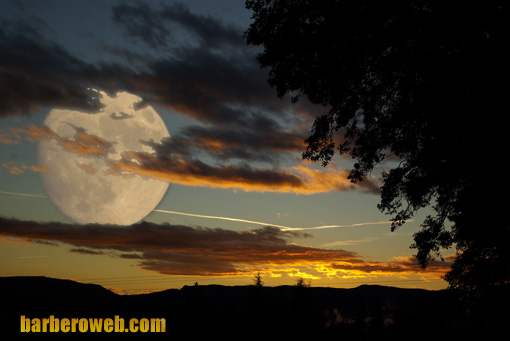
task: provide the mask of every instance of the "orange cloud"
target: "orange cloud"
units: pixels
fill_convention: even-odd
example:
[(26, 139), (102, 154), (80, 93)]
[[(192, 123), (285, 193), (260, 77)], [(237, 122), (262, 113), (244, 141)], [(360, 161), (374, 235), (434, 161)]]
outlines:
[[(183, 185), (241, 190), (249, 192), (274, 192), (304, 194), (326, 193), (332, 191), (344, 191), (359, 190), (369, 193), (379, 194), (379, 185), (377, 181), (369, 179), (357, 184), (350, 183), (347, 170), (338, 170), (331, 166), (326, 171), (304, 166), (297, 166), (282, 168), (253, 168), (245, 164), (237, 165), (210, 165), (184, 154), (173, 155), (166, 145), (146, 142), (157, 151), (153, 153), (124, 151), (120, 160), (110, 160), (106, 157), (113, 149), (114, 142), (87, 133), (83, 128), (71, 126), (76, 132), (72, 138), (61, 136), (47, 126), (36, 126), (32, 124), (12, 132), (18, 135), (25, 134), (27, 141), (55, 141), (68, 152), (77, 153), (86, 157), (103, 157), (109, 166), (105, 174), (116, 176), (130, 177), (137, 176), (154, 178), (159, 180)], [(191, 133), (196, 138), (185, 141), (218, 152), (243, 145), (242, 136), (237, 135), (226, 138), (224, 132), (213, 133), (207, 130), (195, 128)], [(277, 147), (273, 141), (258, 140), (254, 142), (258, 148), (273, 150), (280, 148), (287, 150), (298, 150), (303, 143), (301, 139), (291, 133), (284, 136), (285, 147)], [(77, 165), (89, 174), (94, 174), (98, 171), (85, 164)], [(22, 174), (24, 169), (9, 167), (11, 174)], [(183, 141), (177, 140), (177, 144)], [(42, 169), (38, 171), (50, 171)], [(250, 136), (250, 141), (254, 138)]]
[(77, 153), (85, 157), (105, 157), (109, 153), (113, 151), (113, 143), (102, 138), (87, 133), (85, 129), (70, 125), (76, 131), (72, 139), (61, 136), (47, 126), (39, 127), (31, 124), (24, 128), (19, 128), (17, 132), (25, 134), (28, 141), (47, 141), (54, 140), (68, 152)]
[(59, 138), (58, 134), (49, 128), (45, 126), (40, 127), (29, 123), (26, 127), (17, 129), (16, 132), (21, 133), (25, 135), (27, 140), (32, 142), (39, 141), (48, 141), (52, 139), (57, 139)]
[(98, 170), (86, 164), (82, 163), (77, 163), (78, 167), (79, 167), (84, 170), (87, 174), (92, 175), (96, 174)]
[(0, 133), (0, 144), (11, 145), (17, 144), (21, 143), (20, 138), (12, 135), (14, 134), (10, 134)]
[(310, 193), (324, 193), (332, 190), (343, 191), (359, 189), (366, 192), (375, 193), (379, 193), (379, 187), (377, 181), (368, 179), (358, 184), (354, 184), (348, 179), (349, 171), (347, 170), (337, 170), (332, 167), (325, 171), (302, 166), (293, 166), (292, 170), (299, 174), (306, 184), (306, 191)]
[(50, 172), (50, 169), (47, 167), (43, 165), (41, 166), (22, 166), (23, 169), (29, 169), (35, 172), (41, 172), (46, 173)]
[(248, 130), (239, 130), (214, 128), (194, 127), (190, 127), (186, 132), (188, 141), (195, 147), (203, 148), (214, 154), (220, 154), (228, 150), (245, 150), (249, 148), (256, 150), (279, 152), (284, 151), (302, 152), (306, 146), (303, 137), (289, 132), (267, 128), (263, 135), (258, 129)]
[(24, 174), (25, 170), (30, 170), (34, 172), (50, 172), (49, 168), (45, 166), (28, 166), (24, 164), (18, 165), (19, 164), (13, 161), (12, 161), (10, 162), (4, 163), (3, 162), (2, 167), (8, 170), (10, 174), (16, 175), (20, 174)]
[(24, 173), (24, 169), (23, 171), (20, 167), (18, 167), (16, 163), (12, 161), (13, 162), (4, 163), (3, 162), (2, 167), (8, 170), (10, 174), (15, 175), (21, 174)]
[(431, 262), (426, 271), (421, 268), (414, 256), (398, 257), (392, 261), (384, 263), (380, 262), (362, 262), (354, 264), (345, 262), (333, 262), (328, 270), (331, 273), (341, 272), (339, 273), (348, 273), (362, 275), (372, 274), (388, 276), (398, 274), (424, 274), (433, 275), (437, 277), (443, 277), (450, 268), (455, 256), (447, 256), (444, 262), (436, 260)]
[(337, 171), (330, 168), (327, 172), (300, 166), (281, 169), (254, 169), (246, 165), (238, 166), (225, 165), (217, 166), (212, 166), (197, 160), (165, 158), (159, 158), (154, 154), (142, 152), (123, 152), (121, 160), (112, 160), (108, 162), (111, 174), (120, 175), (128, 173), (183, 185), (208, 187), (241, 189), (245, 191), (267, 192), (277, 192), (305, 194), (325, 193), (335, 189), (340, 191), (360, 189), (367, 192), (378, 193), (379, 189), (375, 182), (368, 180), (358, 185), (350, 183), (347, 171)]

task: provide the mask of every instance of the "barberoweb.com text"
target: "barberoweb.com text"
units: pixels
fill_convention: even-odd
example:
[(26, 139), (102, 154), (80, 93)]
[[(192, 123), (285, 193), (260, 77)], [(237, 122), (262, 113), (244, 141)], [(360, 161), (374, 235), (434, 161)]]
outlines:
[(28, 318), (21, 314), (21, 332), (44, 332), (56, 333), (60, 332), (67, 333), (79, 332), (83, 333), (87, 332), (128, 333), (133, 333), (140, 332), (145, 333), (149, 332), (154, 333), (166, 332), (166, 322), (164, 318), (140, 318), (142, 319), (132, 318), (125, 320), (116, 315), (112, 318), (56, 318), (52, 315), (47, 318)]

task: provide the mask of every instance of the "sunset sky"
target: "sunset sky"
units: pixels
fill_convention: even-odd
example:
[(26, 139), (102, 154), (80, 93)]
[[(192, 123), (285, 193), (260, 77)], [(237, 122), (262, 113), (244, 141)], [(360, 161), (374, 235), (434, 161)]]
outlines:
[[(396, 232), (390, 232), (390, 217), (378, 211), (380, 174), (392, 164), (381, 164), (364, 183), (354, 185), (346, 178), (353, 161), (336, 155), (327, 167), (301, 160), (314, 118), (328, 109), (312, 105), (304, 99), (293, 105), (289, 99), (279, 99), (266, 81), (268, 71), (260, 68), (255, 58), (258, 48), (246, 45), (243, 34), (250, 22), (250, 12), (244, 8), (244, 0), (170, 2), (166, 1), (12, 1), (0, 0), (0, 272), (0, 276), (46, 276), (99, 284), (124, 294), (201, 284), (252, 285), (255, 273), (260, 273), (266, 286), (294, 284), (299, 277), (311, 280), (311, 286), (354, 287), (365, 283), (436, 289), (447, 287), (441, 276), (448, 270), (454, 250), (444, 250), (445, 262), (433, 262), (426, 272), (420, 269), (409, 247), (424, 218), (430, 213), (426, 208)], [(153, 109), (159, 114), (171, 137), (156, 138), (144, 120), (154, 121)], [(165, 126), (154, 122), (154, 130), (166, 135)], [(136, 218), (135, 224), (124, 222)]]

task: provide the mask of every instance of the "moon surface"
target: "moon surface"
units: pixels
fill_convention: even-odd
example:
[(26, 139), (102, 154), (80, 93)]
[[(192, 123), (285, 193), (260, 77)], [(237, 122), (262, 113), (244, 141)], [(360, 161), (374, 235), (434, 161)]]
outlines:
[(167, 191), (169, 183), (129, 174), (113, 174), (108, 166), (108, 161), (121, 159), (121, 153), (127, 151), (154, 153), (152, 148), (140, 142), (152, 140), (157, 143), (170, 135), (164, 122), (156, 111), (150, 106), (134, 111), (134, 104), (140, 101), (140, 97), (124, 92), (117, 93), (114, 98), (101, 91), (103, 108), (99, 113), (93, 114), (69, 110), (51, 110), (44, 123), (50, 130), (48, 140), (39, 143), (39, 161), (51, 171), (42, 175), (44, 187), (53, 203), (68, 217), (74, 221), (82, 224), (91, 223), (129, 225), (138, 222), (154, 210)]

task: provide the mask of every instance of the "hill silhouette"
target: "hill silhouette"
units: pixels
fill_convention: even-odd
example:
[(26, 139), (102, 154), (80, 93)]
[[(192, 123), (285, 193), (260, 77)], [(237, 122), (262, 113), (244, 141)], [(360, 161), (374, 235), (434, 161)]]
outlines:
[[(205, 286), (196, 285), (147, 294), (131, 295), (118, 295), (98, 285), (44, 277), (0, 277), (0, 293), (3, 302), (0, 309), (1, 335), (11, 336), (6, 339), (91, 339), (133, 339), (198, 340), (217, 337), (223, 340), (338, 340), (391, 340), (408, 339), (419, 340), (437, 336), (469, 339), (477, 331), (475, 325), (463, 315), (453, 295), (447, 291), (432, 291), (421, 289), (406, 289), (374, 285), (364, 285), (350, 289), (287, 286), (269, 287), (209, 285)], [(48, 318), (51, 314), (57, 318), (113, 318), (116, 314), (126, 320), (132, 317), (141, 318), (166, 318), (166, 333), (152, 333), (20, 333), (20, 315), (30, 318)]]

